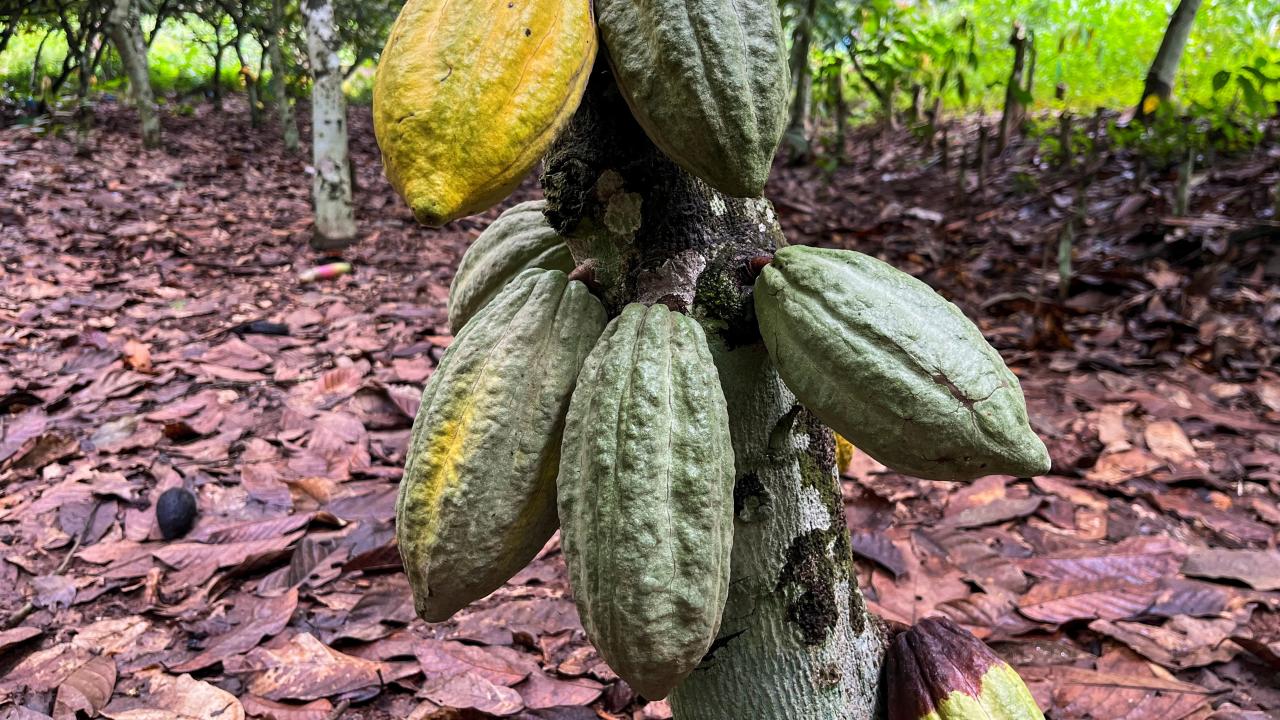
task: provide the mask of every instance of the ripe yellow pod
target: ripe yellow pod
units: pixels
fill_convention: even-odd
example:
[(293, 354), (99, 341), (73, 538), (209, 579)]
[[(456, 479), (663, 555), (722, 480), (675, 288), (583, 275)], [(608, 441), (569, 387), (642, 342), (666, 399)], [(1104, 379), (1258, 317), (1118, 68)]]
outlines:
[(597, 41), (590, 0), (409, 0), (403, 7), (383, 50), (374, 84), (372, 117), (388, 178), (424, 225), (436, 226), (489, 207), (507, 196), (539, 161), (581, 100), (596, 55)]

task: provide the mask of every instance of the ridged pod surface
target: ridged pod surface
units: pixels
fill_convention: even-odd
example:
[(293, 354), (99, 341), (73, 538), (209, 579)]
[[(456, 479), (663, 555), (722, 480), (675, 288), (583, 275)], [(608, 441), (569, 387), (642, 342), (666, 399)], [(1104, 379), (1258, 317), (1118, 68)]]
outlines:
[(536, 555), (557, 528), (555, 484), (564, 419), (580, 368), (607, 321), (604, 308), (584, 285), (555, 270), (528, 270), (511, 283), (458, 334), (427, 384), (413, 430), (397, 505), (397, 538), (419, 616), (431, 622), (443, 621), (461, 608), (498, 588)]
[(756, 281), (754, 301), (761, 333), (782, 379), (806, 407), (860, 449), (894, 470), (928, 479), (965, 480), (991, 474), (1037, 475), (1050, 469), (1046, 448), (1030, 427), (1019, 381), (964, 313), (925, 284), (873, 258), (855, 252), (794, 246), (781, 249)]
[(388, 177), (423, 224), (436, 226), (493, 205), (509, 194), (537, 163), (579, 104), (594, 61), (598, 43), (589, 0), (409, 0), (400, 12), (381, 55), (373, 89), (373, 121)]
[(597, 21), (619, 86), (638, 121), (653, 142), (683, 168), (726, 194), (742, 197), (760, 196), (786, 123), (788, 63), (776, 0), (596, 0)]
[(458, 267), (449, 291), (448, 304), (449, 325), (456, 335), (468, 320), (496, 296), (514, 277), (529, 268), (557, 269), (567, 273), (574, 268), (573, 256), (563, 239), (547, 222), (543, 213), (546, 203), (541, 200), (518, 204), (506, 211), (486, 229), (465, 253)]
[(888, 708), (889, 720), (1043, 720), (1043, 715), (1030, 691), (1017, 672), (972, 634), (945, 618), (928, 618), (896, 637), (887, 654)]
[(661, 699), (699, 663), (716, 636), (728, 591), (733, 525), (734, 456), (729, 436), (727, 406), (703, 331), (694, 320), (663, 307), (632, 304), (610, 323), (583, 367), (566, 422), (558, 487), (562, 545), (584, 629), (611, 668), (647, 698)]

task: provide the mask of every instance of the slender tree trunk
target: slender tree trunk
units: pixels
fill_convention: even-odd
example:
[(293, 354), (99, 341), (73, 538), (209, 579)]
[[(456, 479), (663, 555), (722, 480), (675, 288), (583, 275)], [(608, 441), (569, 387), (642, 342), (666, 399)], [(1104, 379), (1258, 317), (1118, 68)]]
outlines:
[(220, 24), (214, 24), (214, 34), (215, 32), (213, 55), (212, 84), (213, 104), (215, 109), (221, 111), (223, 95), (221, 80), (222, 66), (222, 58), (224, 47), (221, 38), (221, 29)]
[(996, 153), (1003, 151), (1012, 132), (1020, 125), (1024, 110), (1021, 95), (1024, 91), (1024, 79), (1027, 45), (1027, 35), (1024, 27), (1015, 21), (1009, 43), (1014, 49), (1014, 61), (1007, 85), (1004, 110), (999, 126)]
[(1177, 69), (1193, 26), (1195, 17), (1203, 0), (1181, 0), (1171, 16), (1170, 22), (1155, 59), (1146, 78), (1142, 97), (1139, 102), (1137, 111), (1138, 117), (1145, 119), (1154, 113), (1159, 105), (1170, 98)]
[(107, 21), (107, 30), (119, 54), (129, 80), (129, 87), (139, 114), (143, 147), (150, 148), (159, 147), (161, 132), (159, 113), (151, 87), (146, 47), (143, 40), (137, 7), (132, 0), (114, 0)]
[(264, 34), (264, 38), (267, 42), (271, 71), (271, 89), (276, 101), (276, 107), (285, 149), (289, 152), (296, 152), (299, 147), (299, 134), (297, 124), (288, 95), (286, 82), (287, 70), (284, 60), (283, 46), (284, 38), (284, 21), (283, 0), (273, 0), (272, 5), (270, 32)]
[(303, 0), (303, 11), (306, 17), (309, 56), (312, 76), (312, 162), (314, 169), (312, 197), (315, 217), (315, 231), (311, 244), (318, 249), (338, 249), (348, 246), (356, 237), (348, 145), (348, 126), (346, 100), (342, 90), (342, 73), (339, 56), (340, 41), (337, 35), (332, 0)]
[(836, 126), (835, 147), (835, 156), (838, 164), (843, 164), (846, 159), (846, 151), (849, 110), (845, 84), (845, 66), (842, 58), (837, 57), (835, 69), (832, 74), (833, 94), (835, 101)]
[(789, 123), (785, 134), (788, 155), (792, 161), (806, 161), (812, 156), (807, 131), (812, 94), (813, 77), (810, 67), (810, 52), (812, 47), (813, 31), (818, 0), (808, 0), (804, 8), (804, 12), (793, 33), (792, 55), (790, 61), (792, 84), (792, 97)]
[(677, 720), (738, 720), (746, 718), (801, 720), (874, 720), (880, 717), (880, 668), (883, 657), (882, 629), (868, 614), (856, 582), (834, 461), (833, 435), (797, 404), (777, 375), (755, 327), (748, 260), (786, 244), (773, 209), (767, 200), (729, 198), (682, 171), (647, 140), (605, 70), (598, 69), (579, 111), (547, 157), (543, 184), (548, 201), (547, 218), (566, 238), (578, 262), (591, 260), (598, 293), (613, 313), (629, 302), (664, 303), (703, 319), (715, 356), (729, 407), (736, 462), (735, 519), (731, 588), (718, 638), (700, 666), (670, 697)]
[(47, 100), (41, 87), (43, 74), (43, 52), (47, 40), (54, 30), (49, 28), (43, 35), (37, 47), (30, 75), (29, 86), (29, 91), (33, 98), (39, 93), (39, 103), (42, 107)]
[(243, 32), (238, 30), (236, 40), (233, 46), (240, 69), (240, 74), (244, 81), (250, 114), (250, 126), (257, 129), (262, 123), (262, 114), (260, 104), (260, 94), (259, 90), (260, 74), (254, 72), (248, 63), (242, 48)]

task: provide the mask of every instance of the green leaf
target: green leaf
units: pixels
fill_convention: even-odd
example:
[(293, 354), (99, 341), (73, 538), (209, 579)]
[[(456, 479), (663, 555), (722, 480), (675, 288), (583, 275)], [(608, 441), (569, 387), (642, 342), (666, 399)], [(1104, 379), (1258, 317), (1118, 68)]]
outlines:
[(1236, 78), (1244, 97), (1246, 103), (1251, 110), (1258, 112), (1265, 110), (1266, 106), (1266, 101), (1261, 93), (1250, 79), (1243, 75), (1238, 75)]
[(1231, 78), (1232, 74), (1230, 71), (1222, 70), (1215, 74), (1212, 81), (1213, 91), (1217, 92), (1227, 85)]

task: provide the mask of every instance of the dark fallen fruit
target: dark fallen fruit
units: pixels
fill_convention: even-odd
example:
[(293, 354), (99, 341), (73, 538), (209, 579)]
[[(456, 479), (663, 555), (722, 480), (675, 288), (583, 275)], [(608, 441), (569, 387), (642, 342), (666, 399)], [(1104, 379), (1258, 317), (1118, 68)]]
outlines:
[(888, 720), (1043, 720), (1043, 716), (1027, 687), (1015, 670), (996, 655), (980, 640), (950, 620), (943, 618), (928, 618), (896, 637), (890, 648), (887, 660), (888, 702)]
[(196, 498), (189, 490), (181, 487), (174, 487), (162, 493), (155, 505), (156, 518), (163, 538), (167, 540), (184, 536), (193, 526), (198, 513)]

